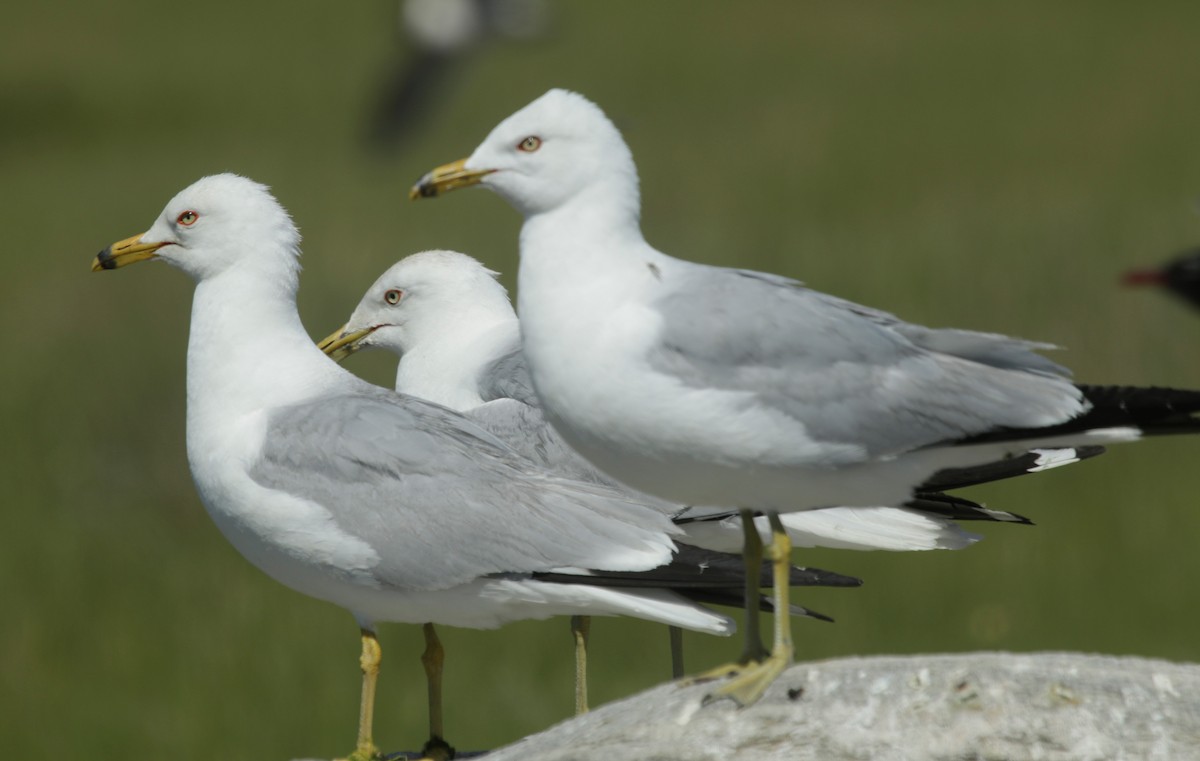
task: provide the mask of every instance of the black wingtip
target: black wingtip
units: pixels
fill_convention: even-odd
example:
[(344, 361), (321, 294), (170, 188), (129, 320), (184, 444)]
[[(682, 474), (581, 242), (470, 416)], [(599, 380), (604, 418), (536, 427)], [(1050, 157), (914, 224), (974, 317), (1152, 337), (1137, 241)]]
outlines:
[(1139, 428), (1145, 435), (1200, 432), (1200, 391), (1162, 387), (1143, 387), (1079, 385), (1080, 389), (1093, 408), (1071, 423), (1097, 428), (1127, 425)]
[(789, 573), (789, 586), (810, 586), (851, 587), (861, 587), (864, 581), (860, 578), (816, 568), (793, 566)]
[[(814, 610), (798, 604), (793, 603), (788, 606), (788, 613), (792, 616), (801, 616), (829, 623), (836, 623), (835, 619), (828, 615)], [(763, 595), (760, 600), (759, 609), (767, 612), (774, 611), (774, 599), (767, 595)]]
[(832, 617), (814, 610), (798, 605), (790, 605), (790, 614), (801, 616), (823, 622), (830, 623), (836, 623), (835, 619)]
[[(1086, 412), (1061, 424), (1038, 428), (1014, 429), (1002, 428), (959, 440), (957, 445), (1065, 437), (1073, 434), (1086, 435), (1105, 429), (1122, 428), (1134, 428), (1144, 435), (1154, 435), (1200, 433), (1200, 391), (1159, 387), (1080, 385), (1076, 386), (1091, 406)], [(959, 487), (937, 485), (939, 489)]]

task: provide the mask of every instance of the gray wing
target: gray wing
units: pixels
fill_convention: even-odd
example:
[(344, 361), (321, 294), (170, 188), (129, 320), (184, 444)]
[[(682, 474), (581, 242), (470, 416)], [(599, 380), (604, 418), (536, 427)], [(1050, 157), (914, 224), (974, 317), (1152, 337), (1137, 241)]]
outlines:
[(890, 313), (806, 288), (800, 281), (768, 273), (735, 269), (728, 271), (749, 279), (761, 281), (770, 286), (802, 291), (810, 297), (832, 308), (849, 312), (903, 336), (917, 346), (935, 352), (950, 354), (994, 367), (1013, 369), (1070, 377), (1071, 370), (1035, 352), (1059, 348), (1052, 344), (1031, 341), (993, 333), (942, 328), (934, 329), (904, 321)]
[(362, 391), (270, 411), (265, 447), (249, 474), (258, 483), (325, 506), (340, 529), (368, 543), (381, 557), (373, 573), (384, 584), (407, 589), (441, 589), (494, 573), (526, 573), (571, 566), (633, 570), (654, 567), (670, 558), (672, 526), (657, 512), (625, 500), (611, 489), (552, 477), (528, 465), (506, 445), (457, 414), (433, 404), (365, 386)]
[(1033, 351), (1045, 346), (997, 335), (957, 330), (937, 330), (902, 322), (891, 315), (818, 293), (792, 280), (760, 273), (687, 264), (673, 271), (667, 293), (652, 305), (663, 317), (660, 342), (649, 358), (655, 367), (687, 385), (753, 393), (755, 402), (801, 421), (815, 440), (859, 446), (870, 457), (886, 456), (982, 433), (1000, 427), (1026, 428), (1058, 423), (1080, 412), (1080, 392), (1065, 378), (1063, 369)]
[(519, 341), (516, 346), (481, 368), (478, 384), (481, 397), (486, 401), (505, 399), (514, 399), (526, 405), (538, 406), (538, 402)]
[(541, 409), (511, 398), (504, 398), (489, 402), (465, 412), (465, 416), (508, 444), (523, 457), (561, 477), (594, 483), (614, 485), (613, 481), (596, 469), (584, 458), (568, 446), (545, 419)]
[(674, 516), (682, 514), (687, 508), (631, 489), (602, 472), (567, 444), (552, 426), (546, 421), (540, 406), (526, 404), (514, 399), (498, 399), (467, 411), (465, 416), (508, 444), (523, 457), (559, 477), (577, 481), (603, 485), (665, 515)]

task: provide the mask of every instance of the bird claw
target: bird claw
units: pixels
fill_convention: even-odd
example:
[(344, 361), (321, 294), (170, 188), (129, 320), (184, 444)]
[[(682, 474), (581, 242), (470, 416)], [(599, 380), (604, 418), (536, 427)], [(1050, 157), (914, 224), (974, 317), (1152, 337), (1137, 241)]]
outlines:
[(455, 758), (456, 750), (440, 737), (434, 734), (426, 743), (422, 748), (419, 761), (451, 761)]
[(738, 666), (735, 671), (725, 670), (726, 675), (737, 674), (730, 681), (703, 698), (702, 705), (707, 705), (722, 699), (731, 699), (740, 707), (746, 707), (758, 701), (767, 689), (790, 664), (791, 658), (786, 653), (775, 653), (762, 660)]
[(335, 759), (335, 761), (383, 761), (384, 756), (373, 744), (357, 747), (350, 755), (343, 759)]

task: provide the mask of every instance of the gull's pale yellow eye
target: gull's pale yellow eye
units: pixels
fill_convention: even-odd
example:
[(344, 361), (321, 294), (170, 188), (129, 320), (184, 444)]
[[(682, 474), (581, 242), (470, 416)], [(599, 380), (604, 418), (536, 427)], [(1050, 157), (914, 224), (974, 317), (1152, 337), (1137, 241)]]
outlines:
[(402, 291), (398, 289), (391, 289), (385, 292), (384, 297), (385, 302), (390, 305), (395, 305), (399, 303), (403, 295)]
[(517, 145), (518, 149), (524, 152), (531, 153), (537, 151), (540, 147), (542, 143), (541, 137), (533, 136), (528, 136)]
[(198, 220), (198, 214), (192, 210), (186, 210), (177, 217), (177, 224), (184, 226), (191, 226)]

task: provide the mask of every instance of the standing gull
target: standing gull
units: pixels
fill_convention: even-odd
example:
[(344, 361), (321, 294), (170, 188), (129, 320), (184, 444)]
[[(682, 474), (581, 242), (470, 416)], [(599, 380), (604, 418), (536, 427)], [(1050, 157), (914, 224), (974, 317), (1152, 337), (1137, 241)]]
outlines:
[[(322, 349), (339, 361), (362, 348), (379, 347), (400, 355), (394, 390), (447, 406), (464, 414), (557, 476), (599, 483), (626, 490), (571, 450), (542, 417), (520, 351), (519, 323), (507, 295), (492, 272), (464, 253), (436, 250), (411, 255), (387, 270), (368, 290), (346, 324), (319, 343)], [(803, 546), (823, 545), (859, 549), (920, 549), (965, 547), (977, 539), (942, 517), (905, 510), (891, 510), (890, 533), (878, 529), (879, 522), (850, 516), (818, 526), (818, 534), (796, 531), (792, 539)], [(652, 504), (684, 526), (686, 543), (718, 552), (741, 552), (741, 530), (728, 510), (702, 512), (639, 494), (633, 498)], [(572, 618), (572, 630), (576, 643), (576, 712), (586, 711), (585, 641), (588, 622), (582, 617)], [(683, 675), (679, 633), (672, 631), (673, 674)], [(822, 584), (824, 575), (796, 580)], [(800, 524), (810, 515), (797, 515)]]
[[(376, 622), (440, 623), (473, 628), (493, 628), (509, 621), (572, 614), (628, 615), (715, 634), (729, 634), (733, 622), (670, 590), (678, 580), (695, 597), (740, 600), (742, 579), (716, 575), (678, 579), (671, 563), (678, 529), (662, 514), (603, 486), (560, 479), (534, 466), (499, 439), (449, 409), (367, 384), (335, 365), (311, 343), (294, 305), (299, 273), (299, 234), (287, 213), (263, 186), (233, 174), (203, 178), (175, 196), (147, 232), (115, 243), (97, 256), (92, 269), (112, 269), (147, 259), (163, 259), (196, 279), (187, 361), (187, 448), (189, 463), (201, 500), (223, 534), (254, 565), (290, 588), (350, 609), (362, 629), (363, 690), (355, 761), (378, 756), (370, 734), (380, 651), (374, 632)], [(653, 589), (637, 581), (646, 574), (659, 576)]]
[[(492, 272), (464, 253), (438, 250), (410, 255), (387, 270), (367, 291), (346, 324), (321, 342), (322, 349), (339, 361), (362, 348), (380, 347), (400, 356), (394, 389), (460, 411), (558, 475), (622, 488), (569, 448), (543, 418), (520, 351), (519, 322), (505, 291)], [(896, 550), (959, 549), (978, 539), (938, 513), (892, 508), (835, 508), (830, 510), (787, 515), (782, 519), (794, 545)], [(657, 500), (657, 505), (685, 528), (687, 543), (722, 552), (740, 552), (742, 534), (736, 511), (693, 509)], [(586, 618), (574, 617), (571, 623), (576, 642), (576, 712), (586, 710), (585, 654)], [(986, 510), (936, 494), (920, 500), (932, 509), (954, 505), (961, 517), (997, 520), (1020, 520), (1010, 514)], [(673, 674), (682, 676), (682, 657), (678, 631), (672, 630)], [(767, 531), (766, 518), (755, 519), (761, 534)]]
[[(370, 286), (345, 324), (319, 343), (322, 349), (339, 361), (360, 350), (376, 347), (399, 356), (394, 390), (456, 409), (560, 476), (622, 487), (569, 448), (544, 418), (521, 353), (519, 320), (497, 275), (472, 257), (457, 252), (438, 250), (409, 255), (392, 266)], [(954, 507), (956, 518), (1024, 522), (1018, 515), (981, 508), (937, 494), (931, 494), (908, 508), (839, 508), (786, 515), (782, 518), (795, 546), (866, 550), (962, 549), (979, 539), (945, 518), (942, 513)], [(688, 543), (720, 552), (739, 552), (742, 534), (735, 510), (689, 507), (658, 501), (657, 505), (684, 526)], [(990, 480), (1076, 461), (1080, 452), (1042, 452), (1028, 460), (1006, 460), (1001, 471), (979, 480)], [(765, 517), (755, 520), (764, 538), (770, 536)]]
[[(534, 460), (562, 476), (618, 486), (570, 448), (544, 419), (521, 354), (519, 322), (506, 293), (493, 272), (468, 255), (450, 251), (426, 251), (406, 257), (382, 274), (365, 293), (346, 324), (321, 342), (322, 349), (339, 361), (360, 349), (378, 347), (399, 355), (395, 389), (463, 412)], [(962, 519), (1026, 522), (1020, 517), (933, 492), (909, 501), (905, 507), (839, 507), (780, 516), (793, 546), (870, 550), (961, 549), (979, 539), (947, 519), (947, 514)], [(686, 507), (659, 500), (656, 504), (685, 529), (687, 543), (723, 552), (739, 552), (743, 535), (737, 512), (722, 508)], [(1088, 451), (1041, 451), (995, 463), (971, 473), (944, 474), (942, 488), (958, 487), (1056, 467), (1100, 452), (1095, 448)], [(572, 619), (577, 648), (576, 711), (586, 710), (585, 620)], [(682, 676), (682, 656), (678, 631), (672, 631), (673, 674)], [(762, 538), (769, 532), (765, 516), (754, 519)]]
[[(1199, 430), (1200, 393), (1164, 390), (1096, 388), (1073, 385), (1065, 369), (1035, 352), (1050, 347), (999, 335), (913, 325), (886, 313), (816, 292), (778, 275), (701, 265), (668, 256), (651, 247), (642, 237), (637, 172), (631, 153), (616, 128), (596, 105), (576, 93), (554, 89), (499, 124), (468, 158), (437, 168), (421, 179), (411, 194), (416, 198), (476, 184), (495, 190), (522, 214), (518, 307), (529, 374), (549, 420), (573, 447), (606, 472), (637, 489), (677, 502), (724, 505), (767, 513), (774, 530), (772, 557), (782, 570), (789, 551), (778, 513), (843, 505), (901, 505), (918, 486), (943, 469), (975, 466), (1040, 446), (1100, 445), (1137, 439), (1144, 433)], [(774, 647), (768, 657), (749, 626), (743, 655), (727, 672), (739, 674), (717, 692), (745, 704), (756, 700), (793, 657), (786, 619), (776, 615)], [(787, 591), (776, 586), (777, 606), (785, 604)]]

